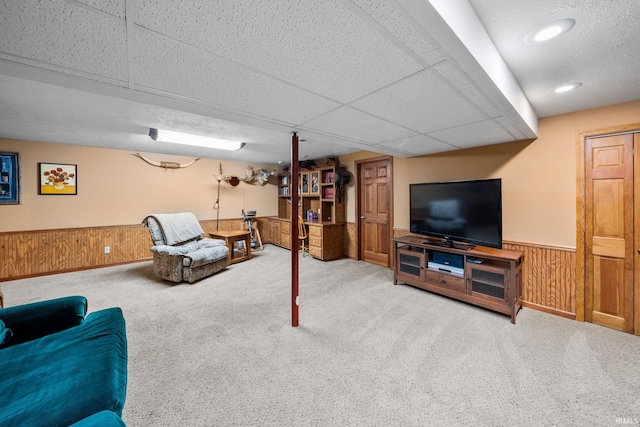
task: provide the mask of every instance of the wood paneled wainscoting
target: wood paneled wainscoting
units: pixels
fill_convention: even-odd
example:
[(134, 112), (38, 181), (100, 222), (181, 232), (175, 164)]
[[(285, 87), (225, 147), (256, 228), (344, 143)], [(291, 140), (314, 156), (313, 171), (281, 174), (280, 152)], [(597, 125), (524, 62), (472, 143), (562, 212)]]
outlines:
[(525, 255), (523, 267), (523, 290), (522, 294), (523, 300), (522, 306), (535, 309), (575, 320), (576, 316), (576, 249), (569, 248), (517, 242), (503, 241), (503, 248), (524, 251)]
[[(150, 248), (153, 244), (148, 230), (140, 224), (124, 225), (8, 232), (0, 232), (0, 282), (36, 276), (67, 272), (148, 260), (152, 259)], [(218, 221), (219, 230), (247, 229), (242, 219), (226, 219)], [(206, 232), (216, 230), (216, 220), (201, 220), (201, 225)], [(267, 221), (258, 219), (257, 223), (261, 234), (265, 231), (261, 228)], [(104, 252), (108, 245), (109, 253)]]
[[(109, 226), (10, 232), (0, 233), (0, 281), (85, 269), (151, 259), (151, 253), (149, 249), (152, 244), (148, 230), (141, 225)], [(109, 253), (104, 252), (108, 245)]]
[[(503, 241), (503, 248), (521, 251), (525, 253), (522, 271), (523, 277), (522, 306), (576, 320), (576, 250), (572, 248), (508, 241)], [(404, 229), (394, 229), (394, 238), (412, 235), (420, 237)]]

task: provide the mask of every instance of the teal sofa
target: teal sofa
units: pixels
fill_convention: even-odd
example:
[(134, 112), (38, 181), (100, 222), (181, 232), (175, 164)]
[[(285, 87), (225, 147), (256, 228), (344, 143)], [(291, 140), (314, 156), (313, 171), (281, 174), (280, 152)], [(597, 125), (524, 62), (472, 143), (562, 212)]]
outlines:
[(124, 426), (121, 416), (125, 401), (127, 380), (127, 345), (125, 321), (120, 308), (110, 308), (87, 314), (87, 299), (81, 296), (72, 296), (0, 309), (0, 426)]

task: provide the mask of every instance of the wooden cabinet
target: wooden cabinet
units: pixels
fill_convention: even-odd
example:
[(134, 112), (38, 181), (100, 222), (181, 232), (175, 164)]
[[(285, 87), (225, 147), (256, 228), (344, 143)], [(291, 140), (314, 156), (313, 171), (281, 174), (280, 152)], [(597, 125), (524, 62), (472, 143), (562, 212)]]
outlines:
[(308, 230), (309, 248), (309, 254), (314, 257), (326, 261), (341, 258), (344, 253), (344, 224), (316, 223), (307, 223)]
[(308, 194), (312, 196), (319, 196), (320, 194), (320, 173), (319, 169), (314, 171), (310, 171), (309, 174), (309, 192)]
[(424, 281), (425, 276), (426, 264), (425, 262), (426, 258), (423, 248), (416, 247), (408, 245), (404, 245), (396, 249), (396, 270), (395, 277), (396, 283), (399, 281), (409, 282), (415, 280), (420, 281)]
[(279, 174), (278, 179), (278, 218), (268, 218), (269, 237), (267, 241), (282, 247), (290, 248), (290, 240), (292, 233), (297, 237), (294, 230), (290, 230), (290, 220), (292, 215), (300, 215), (308, 229), (309, 243), (309, 252), (313, 257), (323, 260), (330, 260), (340, 258), (344, 255), (345, 209), (346, 203), (343, 196), (338, 197), (334, 182), (335, 166), (327, 166), (314, 169), (300, 171), (298, 188), (299, 202), (297, 209), (292, 209), (290, 178), (288, 174)]
[(299, 181), (300, 189), (299, 194), (302, 195), (309, 195), (310, 193), (309, 176), (309, 172), (301, 172), (300, 175)]
[(264, 242), (277, 245), (290, 250), (290, 224), (289, 220), (282, 219), (276, 218), (267, 218), (267, 225), (268, 235)]
[(280, 232), (279, 236), (280, 246), (284, 247), (285, 248), (290, 249), (291, 240), (290, 226), (290, 222), (286, 221), (282, 221), (280, 225)]
[(521, 304), (522, 288), (522, 265), (524, 258), (523, 252), (488, 248), (479, 246), (469, 249), (444, 247), (429, 243), (428, 238), (408, 237), (394, 239), (394, 284), (401, 282), (502, 313), (510, 316), (513, 324)]

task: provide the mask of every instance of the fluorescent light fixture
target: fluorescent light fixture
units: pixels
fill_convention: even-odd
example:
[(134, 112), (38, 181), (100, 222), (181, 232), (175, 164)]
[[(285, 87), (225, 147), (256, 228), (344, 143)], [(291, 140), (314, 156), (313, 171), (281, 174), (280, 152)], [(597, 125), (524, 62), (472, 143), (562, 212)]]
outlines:
[(210, 148), (232, 151), (236, 151), (245, 146), (245, 143), (241, 142), (219, 139), (195, 135), (150, 128), (149, 131), (149, 135), (153, 140), (161, 142), (166, 142)]
[(583, 85), (579, 82), (575, 82), (573, 83), (564, 85), (557, 87), (552, 91), (555, 93), (562, 93), (570, 91), (575, 89)]
[(527, 34), (524, 40), (525, 44), (533, 45), (548, 41), (561, 35), (569, 31), (575, 24), (575, 20), (570, 18), (566, 18), (551, 22)]

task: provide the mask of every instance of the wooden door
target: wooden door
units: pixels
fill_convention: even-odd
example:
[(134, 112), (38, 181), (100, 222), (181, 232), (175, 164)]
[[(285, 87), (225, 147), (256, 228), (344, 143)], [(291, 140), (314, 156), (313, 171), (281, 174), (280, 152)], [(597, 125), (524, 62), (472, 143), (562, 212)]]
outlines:
[(598, 324), (627, 332), (633, 332), (633, 286), (634, 256), (633, 193), (634, 189), (633, 134), (586, 138), (585, 143), (585, 247), (585, 320)]
[(389, 158), (359, 163), (358, 172), (359, 179), (358, 183), (359, 205), (359, 240), (360, 260), (388, 267), (390, 266), (391, 240), (391, 214), (392, 210), (391, 173), (391, 162)]

